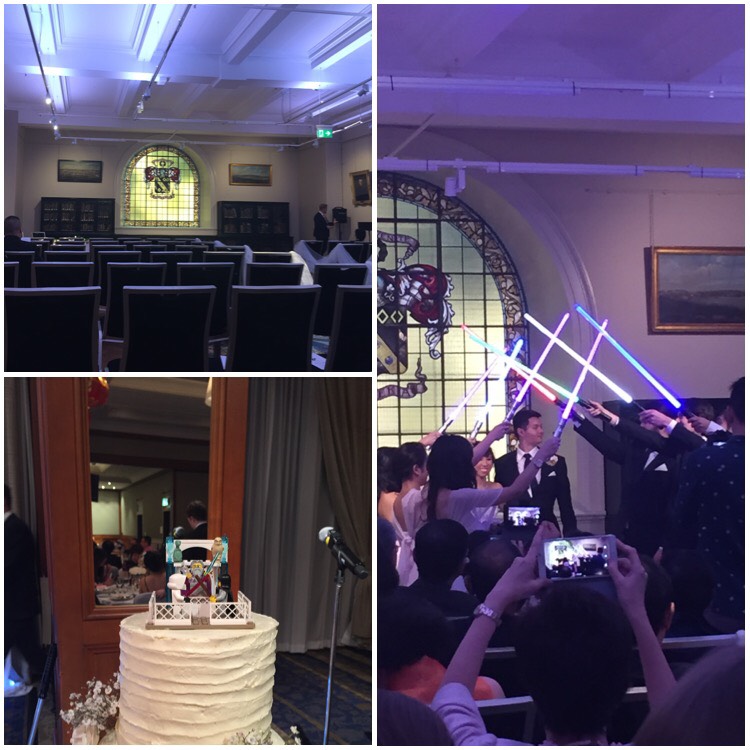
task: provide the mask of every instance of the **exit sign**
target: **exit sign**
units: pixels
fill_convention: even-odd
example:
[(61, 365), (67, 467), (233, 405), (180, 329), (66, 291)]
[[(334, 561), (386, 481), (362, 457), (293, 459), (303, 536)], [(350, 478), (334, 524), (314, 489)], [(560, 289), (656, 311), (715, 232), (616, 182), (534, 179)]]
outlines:
[(317, 138), (321, 139), (331, 138), (333, 137), (333, 133), (332, 129), (328, 128), (317, 128)]

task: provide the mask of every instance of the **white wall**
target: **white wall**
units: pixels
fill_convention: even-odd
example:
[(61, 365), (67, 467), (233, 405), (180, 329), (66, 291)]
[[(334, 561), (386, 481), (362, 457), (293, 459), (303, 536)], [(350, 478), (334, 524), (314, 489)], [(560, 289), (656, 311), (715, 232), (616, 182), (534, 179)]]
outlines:
[[(596, 176), (488, 175), (469, 170), (466, 191), (459, 196), (490, 224), (507, 247), (520, 275), (531, 313), (549, 326), (580, 302), (599, 318), (610, 318), (610, 331), (680, 396), (725, 397), (729, 383), (744, 373), (744, 336), (649, 335), (647, 330), (644, 246), (744, 246), (744, 182), (655, 175), (635, 177)], [(742, 138), (675, 135), (639, 135), (508, 131), (448, 130), (440, 135), (428, 133), (415, 140), (399, 157), (414, 158), (624, 164), (742, 166), (744, 161)], [(603, 511), (602, 459), (587, 446), (581, 446), (570, 429), (565, 431), (562, 452), (567, 456), (577, 509), (592, 513)], [(610, 347), (603, 344), (596, 364), (638, 399), (659, 395)], [(573, 313), (565, 338), (577, 351), (587, 351), (593, 341), (592, 330)], [(544, 367), (548, 376), (572, 383), (579, 368), (565, 355), (557, 352)], [(378, 147), (381, 155), (403, 140), (409, 131), (397, 128), (379, 128)], [(587, 381), (583, 393), (599, 401), (615, 397), (599, 383)], [(441, 186), (447, 171), (414, 175)], [(532, 358), (544, 346), (543, 336), (531, 333)], [(556, 418), (556, 409), (540, 408), (549, 426)]]
[[(222, 200), (289, 202), (290, 206), (290, 233), (296, 240), (312, 237), (312, 218), (320, 202), (327, 201), (329, 206), (342, 205), (353, 211), (349, 172), (371, 168), (370, 130), (365, 136), (343, 144), (336, 140), (323, 142), (319, 150), (308, 147), (280, 151), (272, 147), (256, 147), (213, 145), (186, 145), (185, 150), (196, 162), (202, 179), (201, 202), (201, 226), (190, 230), (198, 234), (211, 234), (217, 231), (216, 203)], [(6, 112), (5, 152), (6, 156), (5, 194), (6, 216), (15, 205), (27, 234), (38, 229), (40, 221), (40, 199), (44, 196), (55, 197), (114, 198), (116, 202), (116, 218), (120, 217), (121, 174), (132, 155), (147, 144), (126, 142), (127, 134), (93, 132), (93, 136), (113, 138), (113, 142), (89, 142), (80, 140), (76, 146), (67, 141), (54, 142), (47, 129), (18, 128), (14, 137), (13, 113)], [(58, 183), (57, 178), (57, 159), (89, 159), (103, 161), (103, 183)], [(229, 186), (228, 175), (229, 163), (271, 164), (272, 168), (272, 185), (268, 187)], [(13, 159), (18, 152), (18, 191), (12, 181)], [(148, 228), (149, 234), (172, 234), (177, 230)], [(138, 233), (138, 228), (120, 227), (118, 222), (117, 233)], [(28, 143), (24, 150), (17, 146), (24, 140)], [(356, 209), (358, 216), (364, 210)]]
[(172, 497), (174, 493), (174, 485), (173, 474), (172, 470), (168, 470), (136, 483), (121, 492), (122, 499), (123, 533), (135, 535), (137, 531), (137, 521), (135, 517), (140, 510), (143, 516), (143, 534), (152, 536), (152, 541), (155, 545), (162, 540), (162, 524), (163, 512), (161, 504), (162, 497), (166, 495)]
[(92, 522), (92, 533), (95, 535), (120, 534), (120, 497), (119, 492), (106, 490), (100, 490), (98, 502), (91, 502)]

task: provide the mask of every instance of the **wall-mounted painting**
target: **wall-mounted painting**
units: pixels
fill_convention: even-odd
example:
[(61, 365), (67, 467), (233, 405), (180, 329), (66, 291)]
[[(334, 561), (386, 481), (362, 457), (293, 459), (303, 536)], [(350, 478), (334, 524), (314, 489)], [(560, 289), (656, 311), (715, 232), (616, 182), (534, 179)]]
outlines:
[(353, 199), (354, 206), (367, 206), (372, 205), (371, 190), (371, 172), (370, 170), (350, 173), (352, 179)]
[(62, 159), (58, 161), (58, 182), (65, 182), (102, 183), (102, 161), (84, 160), (72, 160)]
[(744, 248), (690, 247), (646, 247), (646, 255), (649, 313), (649, 333), (744, 334)]
[(272, 165), (245, 164), (229, 164), (229, 184), (240, 186), (272, 186)]

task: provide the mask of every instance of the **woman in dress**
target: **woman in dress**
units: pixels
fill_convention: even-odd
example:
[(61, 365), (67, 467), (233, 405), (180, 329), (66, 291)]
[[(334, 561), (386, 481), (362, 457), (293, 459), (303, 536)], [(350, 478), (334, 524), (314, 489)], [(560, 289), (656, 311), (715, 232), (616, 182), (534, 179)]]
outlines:
[(144, 554), (143, 565), (148, 573), (139, 581), (139, 593), (146, 593), (154, 591), (163, 593), (166, 587), (166, 576), (164, 558), (156, 552), (150, 551)]
[(450, 518), (459, 522), (469, 531), (486, 530), (495, 516), (497, 506), (518, 501), (528, 489), (541, 465), (555, 454), (560, 444), (560, 439), (553, 437), (543, 443), (527, 468), (507, 488), (477, 489), (474, 465), (486, 452), (491, 443), (509, 433), (513, 427), (507, 423), (502, 423), (494, 428), (480, 444), (473, 448), (469, 441), (459, 435), (444, 435), (435, 442), (427, 462), (429, 484), (421, 489), (415, 489), (396, 499), (393, 506), (393, 523), (400, 540), (398, 570), (401, 585), (408, 586), (417, 579), (417, 571), (413, 559), (414, 536), (419, 528), (429, 521), (441, 518)]
[(488, 477), (493, 468), (495, 458), (492, 450), (488, 449), (486, 452), (475, 465), (476, 488), (484, 490), (489, 489), (498, 489), (502, 488), (501, 483), (490, 481)]

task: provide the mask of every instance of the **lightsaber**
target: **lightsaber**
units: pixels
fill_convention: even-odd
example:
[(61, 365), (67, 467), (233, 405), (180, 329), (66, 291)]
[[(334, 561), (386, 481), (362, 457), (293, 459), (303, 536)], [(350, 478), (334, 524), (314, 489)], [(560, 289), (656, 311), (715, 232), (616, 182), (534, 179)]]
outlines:
[[(491, 407), (491, 398), (488, 391), (487, 399), (484, 405), (477, 410), (474, 426), (470, 435), (470, 439), (474, 439), (480, 430)], [(509, 360), (515, 361), (523, 346), (524, 342), (520, 337), (515, 343), (509, 356)], [(511, 369), (511, 361), (506, 360), (501, 374), (495, 382), (500, 383), (504, 383)]]
[[(531, 375), (532, 369), (516, 361), (511, 361), (511, 368), (525, 379), (531, 379), (531, 385), (537, 389), (544, 397), (553, 402), (557, 399), (552, 390), (566, 398), (570, 398), (571, 392), (553, 381), (537, 373), (532, 380)], [(510, 359), (502, 350), (490, 344), (482, 339), (463, 323), (462, 328), (469, 337), (472, 340), (506, 360)], [(591, 405), (579, 398), (578, 402), (588, 407)]]
[(558, 336), (570, 317), (569, 313), (565, 313), (560, 321), (552, 339), (543, 350), (532, 370), (530, 377), (524, 384), (518, 393), (514, 402), (506, 415), (504, 421), (510, 421), (518, 410), (531, 384), (531, 382), (538, 373), (542, 365), (552, 348), (555, 338)]
[(559, 437), (562, 433), (565, 426), (570, 416), (574, 402), (590, 369), (595, 354), (600, 344), (605, 331), (604, 330), (608, 324), (608, 320), (605, 319), (601, 325), (602, 330), (598, 333), (576, 383), (572, 392), (572, 396), (568, 401), (563, 411), (557, 427), (554, 433), (554, 437)]
[[(579, 354), (545, 327), (529, 314), (525, 312), (524, 316), (529, 322), (546, 335), (551, 338), (552, 343), (555, 343), (573, 358), (581, 364), (586, 366), (586, 360)], [(631, 403), (633, 400), (631, 396), (598, 369), (590, 364), (589, 371), (627, 403)], [(598, 323), (595, 324), (599, 328)]]
[[(489, 377), (492, 371), (502, 359), (499, 352), (485, 371), (469, 390), (449, 415), (438, 431), (442, 434), (453, 424), (455, 420), (481, 386), (484, 381)], [(502, 358), (506, 353), (502, 352)]]
[[(636, 370), (642, 374), (645, 379), (653, 385), (655, 389), (665, 397), (667, 401), (677, 409), (681, 408), (681, 402), (672, 394), (629, 352), (608, 332), (604, 331), (603, 334), (612, 345), (634, 366)], [(588, 314), (580, 305), (576, 305), (577, 312), (581, 315), (596, 329), (602, 332), (602, 328), (593, 317)]]

